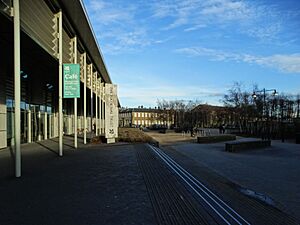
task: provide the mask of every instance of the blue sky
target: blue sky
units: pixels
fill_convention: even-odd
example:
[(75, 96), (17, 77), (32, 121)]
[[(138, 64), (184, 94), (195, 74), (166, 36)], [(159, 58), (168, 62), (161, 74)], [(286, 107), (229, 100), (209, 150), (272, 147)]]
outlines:
[(235, 81), (241, 82), (250, 92), (254, 83), (260, 87), (269, 89), (276, 88), (280, 93), (300, 94), (300, 0), (292, 0), (178, 0), (83, 0), (103, 55), (107, 68), (114, 83), (118, 84), (118, 92), (120, 100), (122, 106), (132, 107), (140, 105), (149, 106), (155, 106), (157, 99), (198, 100), (204, 103), (215, 104), (222, 104), (218, 102)]

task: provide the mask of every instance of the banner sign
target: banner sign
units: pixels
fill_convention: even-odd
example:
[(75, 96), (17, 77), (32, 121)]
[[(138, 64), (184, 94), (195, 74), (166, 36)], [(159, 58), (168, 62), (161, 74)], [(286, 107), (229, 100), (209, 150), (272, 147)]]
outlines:
[(117, 138), (118, 136), (118, 109), (117, 90), (117, 85), (111, 84), (105, 84), (105, 137), (109, 139), (112, 138)]
[(80, 68), (79, 64), (63, 64), (63, 73), (64, 85), (63, 98), (80, 98)]

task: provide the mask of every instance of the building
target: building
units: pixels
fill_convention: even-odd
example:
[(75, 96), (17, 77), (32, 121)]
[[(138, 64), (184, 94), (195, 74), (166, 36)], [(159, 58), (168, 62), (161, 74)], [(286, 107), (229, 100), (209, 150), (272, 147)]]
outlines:
[(171, 116), (168, 110), (165, 110), (157, 108), (145, 108), (141, 106), (142, 107), (134, 108), (121, 108), (119, 111), (119, 126), (122, 127), (151, 127), (155, 126), (160, 127), (168, 127), (170, 128), (174, 123), (174, 116)]
[[(83, 4), (81, 0), (0, 0), (0, 47), (1, 51), (0, 70), (0, 149), (9, 146), (15, 146), (16, 156), (16, 171), (20, 164), (20, 144), (32, 142), (50, 138), (59, 137), (59, 155), (63, 156), (63, 134), (74, 135), (74, 147), (77, 148), (77, 136), (82, 135), (86, 144), (87, 134), (95, 128), (96, 135), (106, 135), (106, 116), (108, 107), (118, 108), (117, 96), (110, 104), (106, 104), (108, 94), (105, 95), (105, 89), (113, 86), (107, 69)], [(64, 89), (63, 84), (63, 64), (80, 64), (80, 75), (76, 77), (78, 82), (77, 90), (80, 90), (80, 98), (63, 98)], [(20, 175), (16, 172), (16, 176)]]

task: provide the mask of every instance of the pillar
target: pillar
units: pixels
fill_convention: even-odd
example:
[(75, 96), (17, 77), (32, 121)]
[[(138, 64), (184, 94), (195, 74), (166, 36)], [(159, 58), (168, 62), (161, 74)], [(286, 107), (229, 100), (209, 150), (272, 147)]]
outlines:
[(84, 144), (88, 143), (87, 142), (86, 137), (87, 124), (86, 111), (86, 91), (87, 85), (86, 87), (87, 78), (86, 80), (87, 75), (87, 71), (85, 70), (87, 70), (86, 59), (86, 53), (84, 53), (83, 56), (83, 61), (84, 71), (83, 69), (84, 75)]
[(27, 113), (27, 122), (28, 120), (27, 127), (27, 138), (28, 136), (27, 142), (30, 143), (31, 143), (31, 135), (32, 137), (31, 132), (31, 110), (28, 110)]
[(63, 107), (62, 100), (63, 102), (62, 96), (63, 92), (62, 73), (62, 68), (63, 64), (62, 59), (63, 61), (62, 46), (63, 42), (62, 37), (62, 13), (61, 10), (58, 14), (59, 22), (58, 26), (59, 28), (59, 156), (63, 156)]
[[(78, 144), (77, 141), (77, 129), (78, 131), (77, 124), (77, 98), (74, 98), (74, 148), (76, 149)], [(76, 35), (73, 39), (73, 41), (74, 49), (73, 47), (74, 53), (73, 53), (74, 55), (74, 64), (77, 64), (77, 38)]]
[(21, 117), (20, 111), (21, 89), (20, 67), (20, 19), (19, 0), (13, 0), (13, 4), (14, 24), (14, 90), (15, 112), (15, 118), (14, 116), (15, 124), (14, 122), (15, 128), (15, 176), (17, 177), (21, 177), (21, 159), (20, 138), (21, 134), (20, 136), (21, 131), (20, 127)]
[(47, 140), (48, 138), (47, 131), (48, 131), (47, 116), (47, 112), (45, 112), (44, 115), (44, 140)]

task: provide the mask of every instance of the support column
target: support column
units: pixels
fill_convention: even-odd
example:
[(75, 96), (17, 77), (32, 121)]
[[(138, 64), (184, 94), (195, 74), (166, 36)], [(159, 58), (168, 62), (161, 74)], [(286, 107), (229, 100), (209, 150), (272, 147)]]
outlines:
[(48, 129), (47, 118), (47, 112), (45, 112), (44, 115), (44, 140), (47, 140), (48, 139), (47, 135), (48, 137), (47, 133)]
[(104, 85), (103, 83), (102, 92), (103, 92), (102, 97), (102, 128), (103, 132), (101, 133), (105, 134), (105, 111), (104, 106), (105, 108), (104, 101), (105, 96), (104, 98), (105, 95), (104, 90)]
[(38, 111), (38, 141), (41, 141), (41, 113), (42, 112)]
[(103, 96), (103, 103), (102, 107), (103, 117), (103, 133), (105, 136), (105, 118), (106, 120), (105, 115), (105, 96)]
[(16, 177), (21, 177), (21, 158), (20, 139), (20, 135), (21, 131), (20, 127), (21, 121), (20, 107), (21, 93), (21, 88), (20, 67), (20, 19), (19, 0), (13, 0), (13, 4), (14, 24), (14, 90), (15, 112), (15, 116), (14, 120), (15, 130), (15, 174)]
[(102, 100), (101, 101), (102, 97), (102, 88), (101, 79), (100, 77), (99, 88), (99, 131), (101, 136), (102, 134), (102, 126), (103, 128), (102, 123), (102, 116), (103, 118), (102, 111), (102, 102), (101, 104)]
[(97, 137), (98, 135), (98, 85), (97, 76), (97, 72), (96, 70), (96, 74), (95, 89), (95, 111), (96, 109), (95, 114), (96, 125), (95, 128), (96, 126), (96, 130), (95, 132)]
[(62, 88), (63, 83), (62, 82), (62, 63), (63, 57), (62, 50), (63, 52), (62, 43), (62, 28), (62, 11), (58, 12), (59, 30), (59, 156), (63, 156), (63, 107), (62, 100), (63, 102), (62, 96), (63, 92)]
[[(77, 129), (78, 131), (77, 126), (77, 98), (74, 98), (74, 148), (76, 149), (78, 144), (77, 141), (77, 132), (78, 134)], [(73, 39), (74, 49), (73, 47), (74, 53), (73, 53), (74, 55), (74, 64), (77, 64), (77, 39), (76, 35)]]
[(27, 122), (28, 120), (27, 127), (27, 138), (28, 136), (27, 141), (29, 143), (31, 143), (31, 112), (29, 109), (27, 112)]
[(93, 135), (93, 76), (94, 78), (93, 70), (93, 66), (94, 65), (90, 64), (91, 68), (90, 73), (91, 71), (90, 81), (90, 85), (91, 101), (91, 116), (90, 114), (91, 118), (91, 135)]
[(86, 87), (87, 78), (86, 80), (87, 75), (87, 71), (85, 70), (87, 70), (86, 59), (86, 53), (84, 53), (83, 56), (84, 76), (84, 144), (86, 144), (87, 143), (86, 138), (87, 123), (86, 112), (86, 91), (87, 85)]
[(52, 133), (53, 117), (53, 111), (49, 116), (49, 127), (48, 125), (49, 129), (49, 138), (52, 138), (53, 134)]

